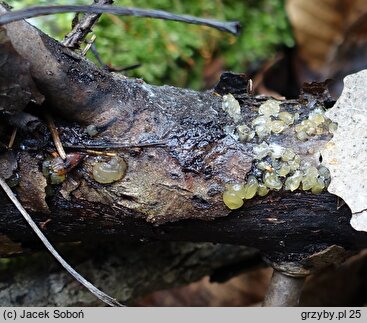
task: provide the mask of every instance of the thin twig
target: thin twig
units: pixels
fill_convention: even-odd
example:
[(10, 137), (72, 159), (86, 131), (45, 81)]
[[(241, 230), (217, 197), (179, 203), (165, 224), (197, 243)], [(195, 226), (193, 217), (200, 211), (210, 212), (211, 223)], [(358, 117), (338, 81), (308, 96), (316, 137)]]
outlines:
[(167, 143), (162, 141), (162, 142), (158, 141), (157, 142), (147, 143), (141, 143), (133, 144), (125, 143), (127, 144), (121, 143), (100, 143), (96, 142), (87, 144), (71, 144), (65, 143), (64, 146), (65, 148), (70, 149), (84, 150), (89, 149), (123, 149), (140, 148), (161, 147), (166, 147)]
[[(88, 13), (83, 16), (75, 25), (71, 31), (67, 34), (62, 42), (63, 45), (69, 48), (74, 49), (79, 48), (81, 43), (83, 40), (91, 30), (93, 26), (98, 20), (101, 14), (92, 13)], [(113, 2), (113, 0), (99, 0), (95, 1), (95, 5), (111, 5)]]
[(227, 22), (184, 15), (173, 14), (162, 10), (152, 10), (135, 8), (112, 6), (99, 6), (71, 5), (67, 5), (63, 6), (36, 6), (6, 13), (0, 16), (0, 25), (5, 24), (23, 19), (46, 15), (54, 14), (58, 13), (75, 12), (96, 13), (100, 14), (107, 13), (119, 15), (130, 16), (153, 18), (176, 21), (192, 24), (203, 25), (234, 34), (238, 36), (240, 29), (240, 23), (237, 21)]
[(17, 127), (14, 127), (8, 144), (8, 149), (12, 149), (15, 139), (17, 132)]
[(23, 207), (5, 181), (0, 176), (0, 184), (3, 189), (13, 203), (33, 230), (37, 235), (49, 251), (57, 260), (75, 279), (89, 290), (93, 294), (99, 299), (105, 303), (111, 306), (124, 306), (113, 298), (112, 298), (97, 288), (92, 284), (84, 278), (69, 265), (54, 248), (47, 239), (28, 213)]
[(86, 149), (85, 152), (92, 155), (101, 156), (106, 156), (113, 157), (117, 156), (117, 153), (113, 152), (104, 152), (88, 149)]
[(92, 44), (91, 49), (91, 51), (98, 62), (102, 68), (107, 69), (108, 71), (108, 66), (105, 64), (104, 63), (101, 58), (99, 54), (95, 45), (96, 44)]
[(85, 48), (83, 50), (81, 54), (81, 56), (85, 56), (93, 44), (96, 38), (96, 35), (93, 35)]
[(60, 139), (57, 129), (52, 117), (47, 113), (46, 112), (45, 116), (47, 123), (57, 151), (60, 157), (64, 160), (66, 159), (66, 154)]

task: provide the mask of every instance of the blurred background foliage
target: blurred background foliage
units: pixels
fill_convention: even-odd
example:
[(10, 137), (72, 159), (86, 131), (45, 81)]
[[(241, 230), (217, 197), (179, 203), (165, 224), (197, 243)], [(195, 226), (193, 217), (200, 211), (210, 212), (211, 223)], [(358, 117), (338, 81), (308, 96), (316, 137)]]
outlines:
[[(103, 16), (93, 30), (97, 37), (95, 43), (103, 62), (114, 67), (126, 67), (136, 64), (142, 65), (138, 68), (125, 72), (127, 76), (143, 78), (146, 82), (154, 84), (165, 84), (196, 89), (203, 89), (211, 86), (218, 80), (219, 74), (222, 70), (229, 70), (237, 72), (245, 72), (260, 66), (263, 61), (272, 57), (280, 46), (293, 46), (293, 38), (284, 7), (284, 0), (115, 0), (115, 5), (164, 10), (172, 12), (222, 20), (240, 20), (242, 27), (241, 35), (237, 37), (206, 27), (168, 21), (130, 17), (119, 17), (107, 14)], [(74, 14), (59, 14), (51, 16), (34, 18), (31, 22), (50, 35), (57, 39), (62, 40), (65, 34), (69, 31)], [(18, 9), (33, 5), (68, 4), (91, 4), (93, 0), (60, 0), (56, 1), (38, 0), (8, 0), (9, 4)], [(88, 57), (95, 61), (93, 55), (89, 52)]]

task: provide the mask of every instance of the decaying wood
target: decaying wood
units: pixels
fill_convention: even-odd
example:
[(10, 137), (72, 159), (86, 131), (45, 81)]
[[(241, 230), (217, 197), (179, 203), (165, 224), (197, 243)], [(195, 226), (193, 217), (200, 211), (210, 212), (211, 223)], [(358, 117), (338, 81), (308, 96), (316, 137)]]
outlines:
[[(127, 303), (152, 291), (177, 286), (184, 285), (197, 280), (206, 275), (228, 278), (239, 272), (234, 269), (240, 267), (243, 272), (245, 263), (251, 263), (250, 269), (260, 265), (261, 259), (257, 251), (253, 249), (239, 246), (219, 245), (208, 243), (197, 244), (193, 243), (161, 242), (145, 244), (128, 244), (121, 242), (115, 242), (95, 247), (77, 244), (61, 247), (64, 257), (71, 259), (76, 269), (89, 279), (122, 302)], [(1, 268), (0, 291), (0, 303), (5, 306), (104, 306), (96, 298), (74, 280), (51, 257), (45, 256), (42, 252), (35, 254), (23, 261), (24, 267), (18, 263)]]
[[(226, 183), (243, 181), (253, 162), (252, 143), (242, 143), (231, 136), (232, 119), (221, 109), (222, 97), (213, 91), (199, 92), (167, 86), (151, 86), (138, 79), (129, 79), (100, 70), (91, 63), (24, 22), (15, 22), (3, 27), (14, 49), (29, 65), (29, 71), (38, 90), (47, 100), (42, 108), (53, 114), (66, 151), (104, 150), (108, 147), (124, 158), (128, 165), (127, 175), (121, 180), (109, 185), (98, 184), (92, 177), (92, 168), (96, 161), (104, 157), (86, 156), (80, 165), (68, 174), (67, 179), (62, 185), (56, 186), (54, 194), (46, 198), (47, 206), (39, 201), (23, 200), (25, 208), (37, 210), (31, 214), (52, 241), (91, 241), (118, 238), (127, 241), (148, 240), (216, 242), (251, 246), (259, 249), (264, 257), (278, 269), (294, 276), (304, 275), (332, 263), (342, 261), (348, 252), (367, 247), (367, 234), (354, 231), (349, 225), (350, 211), (346, 206), (336, 210), (336, 197), (329, 194), (313, 195), (307, 192), (273, 192), (264, 198), (254, 198), (239, 210), (231, 211), (224, 206), (221, 194)], [(31, 169), (41, 175), (40, 167), (49, 150), (53, 149), (48, 132), (41, 129), (18, 136), (14, 148), (19, 169)], [(34, 240), (34, 236), (1, 192), (0, 231), (9, 241), (26, 243)], [(317, 151), (331, 138), (327, 135), (302, 142), (295, 139), (293, 131), (287, 131), (272, 140), (277, 143), (291, 147), (304, 158), (312, 159)], [(243, 122), (254, 117), (258, 107), (266, 98), (248, 96), (246, 91), (233, 89), (232, 93), (240, 100)], [(306, 92), (299, 101), (285, 101), (284, 106), (290, 111), (298, 110), (305, 114), (316, 105), (328, 104), (321, 95), (316, 97)], [(93, 139), (85, 134), (86, 125), (111, 125)], [(41, 185), (36, 179), (25, 188), (29, 193)], [(16, 189), (21, 201), (24, 196)], [(217, 90), (222, 95), (220, 86)]]

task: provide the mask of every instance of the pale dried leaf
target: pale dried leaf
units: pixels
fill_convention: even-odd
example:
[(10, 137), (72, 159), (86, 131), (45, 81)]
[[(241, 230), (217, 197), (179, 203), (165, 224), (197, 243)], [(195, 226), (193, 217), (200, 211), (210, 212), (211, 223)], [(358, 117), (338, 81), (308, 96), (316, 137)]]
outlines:
[(367, 69), (360, 72), (347, 76), (344, 80), (344, 88), (342, 94), (333, 108), (329, 110), (326, 114), (332, 121), (338, 123), (338, 128), (335, 132), (333, 138), (325, 147), (322, 153), (323, 158), (323, 162), (330, 170), (332, 179), (328, 189), (328, 191), (342, 198), (350, 208), (352, 212), (351, 226), (358, 231), (367, 231), (367, 191), (366, 187), (367, 175), (365, 168), (365, 163), (367, 156)]

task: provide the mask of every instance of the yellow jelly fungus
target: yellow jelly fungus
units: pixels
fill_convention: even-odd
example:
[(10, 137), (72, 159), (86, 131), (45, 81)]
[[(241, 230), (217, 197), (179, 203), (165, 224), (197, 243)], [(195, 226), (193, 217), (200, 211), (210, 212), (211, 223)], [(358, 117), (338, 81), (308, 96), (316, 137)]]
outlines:
[(281, 158), (284, 152), (285, 152), (285, 148), (277, 144), (273, 143), (269, 145), (269, 149), (271, 150), (271, 157), (276, 159)]
[(255, 157), (255, 159), (259, 159), (259, 160), (267, 156), (271, 152), (269, 147), (267, 143), (266, 142), (262, 142), (261, 144), (254, 146), (253, 150)]
[(297, 138), (298, 139), (302, 141), (304, 141), (308, 139), (308, 136), (306, 132), (302, 130), (302, 131), (297, 132), (296, 136)]
[(293, 150), (289, 148), (286, 148), (281, 157), (282, 161), (288, 162), (292, 160), (295, 156), (295, 154)]
[(244, 185), (242, 184), (230, 184), (226, 185), (226, 191), (235, 193), (239, 198), (243, 199), (245, 195), (246, 191)]
[(305, 131), (308, 136), (311, 136), (315, 134), (316, 132), (316, 128), (314, 127), (307, 127), (305, 130)]
[(285, 111), (278, 113), (278, 118), (283, 121), (286, 125), (290, 125), (294, 123), (294, 116), (290, 113)]
[(244, 199), (250, 199), (254, 197), (257, 191), (258, 187), (258, 182), (255, 176), (250, 175), (247, 180), (247, 183), (244, 185), (245, 191)]
[(259, 114), (263, 114), (265, 116), (277, 116), (280, 110), (280, 104), (281, 102), (271, 99), (270, 99), (265, 102), (259, 107)]
[(300, 171), (296, 171), (293, 175), (287, 178), (285, 182), (285, 190), (295, 191), (300, 185), (302, 178), (302, 174)]
[(66, 176), (64, 175), (58, 175), (55, 173), (50, 173), (50, 182), (52, 185), (56, 185), (62, 183), (64, 180), (65, 182)]
[(318, 177), (317, 182), (311, 189), (311, 192), (314, 194), (320, 194), (323, 190), (325, 188), (325, 184), (323, 180), (320, 177), (319, 179)]
[(263, 170), (265, 170), (269, 172), (272, 172), (273, 171), (273, 167), (269, 163), (265, 161), (262, 161), (257, 164), (257, 169), (265, 171)]
[(309, 121), (310, 120), (316, 124), (316, 126), (317, 126), (325, 122), (325, 118), (323, 114), (321, 112), (317, 112), (315, 113), (311, 113), (309, 117)]
[(255, 127), (255, 131), (257, 135), (260, 139), (264, 139), (270, 135), (270, 128), (266, 125), (259, 125)]
[(309, 167), (307, 167), (304, 172), (306, 176), (314, 177), (317, 178), (319, 174), (319, 172), (317, 168), (313, 166)]
[(109, 162), (100, 162), (96, 163), (93, 167), (93, 178), (98, 182), (104, 184), (108, 184), (116, 181), (122, 179), (126, 172), (127, 165), (123, 158), (117, 157), (112, 157)]
[(282, 132), (287, 127), (284, 121), (280, 120), (275, 120), (270, 123), (271, 132), (277, 134), (278, 134)]
[(291, 170), (290, 165), (286, 163), (282, 163), (282, 164), (278, 171), (277, 172), (279, 176), (284, 177), (288, 175)]
[(303, 131), (304, 131), (305, 127), (303, 124), (296, 124), (294, 128), (297, 133)]
[(304, 171), (304, 175), (302, 179), (302, 189), (304, 190), (308, 190), (312, 189), (313, 186), (317, 184), (317, 178), (319, 174), (317, 168), (315, 167), (309, 167)]
[(301, 160), (299, 155), (295, 155), (293, 160), (288, 161), (289, 166), (291, 167), (291, 171), (295, 171), (295, 170), (299, 169)]
[(236, 122), (240, 121), (241, 119), (241, 109), (239, 103), (234, 97), (232, 94), (228, 94), (223, 96), (222, 109)]
[(338, 127), (337, 123), (331, 122), (328, 127), (329, 131), (330, 132), (332, 133), (336, 131)]
[(98, 134), (98, 130), (96, 125), (92, 124), (88, 126), (87, 125), (86, 131), (88, 135), (92, 137), (97, 135)]
[(232, 210), (240, 208), (244, 203), (243, 201), (235, 192), (231, 191), (225, 191), (223, 194), (223, 201), (226, 206), (230, 209)]
[(268, 194), (269, 190), (264, 184), (260, 183), (259, 183), (257, 191), (257, 195), (261, 197), (266, 196)]
[(282, 183), (281, 181), (276, 174), (277, 173), (270, 173), (266, 172), (264, 176), (264, 180), (263, 181), (266, 186), (271, 189), (280, 190), (282, 187)]
[(304, 176), (302, 179), (302, 189), (305, 190), (310, 190), (317, 182), (317, 178), (310, 176)]
[(255, 135), (255, 132), (246, 125), (244, 124), (245, 125), (241, 125), (237, 126), (237, 133), (239, 137), (240, 141), (244, 142), (249, 141), (253, 139)]
[(265, 116), (260, 116), (252, 120), (251, 125), (254, 126), (265, 125), (269, 125), (271, 121), (271, 119), (269, 117)]
[(318, 178), (316, 183), (315, 184), (311, 189), (311, 192), (314, 194), (320, 194), (323, 190), (325, 187), (324, 181), (320, 178)]

